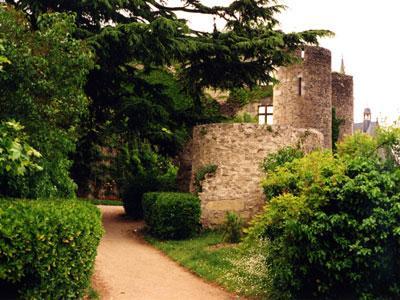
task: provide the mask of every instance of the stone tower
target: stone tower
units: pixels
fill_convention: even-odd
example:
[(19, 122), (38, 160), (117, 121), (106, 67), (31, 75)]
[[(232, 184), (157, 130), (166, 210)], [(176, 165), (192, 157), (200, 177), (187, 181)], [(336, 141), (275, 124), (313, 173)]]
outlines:
[(300, 63), (278, 69), (276, 76), (280, 83), (274, 87), (274, 124), (279, 125), (289, 125), (298, 128), (314, 128), (320, 131), (324, 137), (324, 145), (327, 149), (332, 147), (332, 86), (331, 63), (331, 51), (320, 47), (305, 47), (303, 51), (298, 51), (297, 54), (300, 60)]
[(363, 132), (367, 132), (368, 128), (370, 127), (371, 121), (371, 112), (370, 108), (365, 108), (364, 110), (363, 127)]
[[(343, 120), (340, 126), (339, 135), (339, 142), (347, 135), (352, 135), (353, 132), (354, 114), (353, 83), (353, 77), (342, 73), (338, 73), (334, 72), (336, 73), (332, 73), (332, 105), (336, 110), (336, 118)], [(344, 70), (344, 67), (341, 68)]]

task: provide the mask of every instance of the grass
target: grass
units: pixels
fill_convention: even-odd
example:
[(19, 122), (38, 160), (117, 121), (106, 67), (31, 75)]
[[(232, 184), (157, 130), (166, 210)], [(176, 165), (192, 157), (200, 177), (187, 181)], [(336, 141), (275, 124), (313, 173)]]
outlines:
[(91, 286), (90, 286), (87, 293), (86, 297), (83, 299), (88, 300), (99, 300), (100, 298), (100, 296), (98, 292)]
[(122, 201), (114, 200), (105, 200), (93, 199), (79, 198), (79, 200), (84, 201), (88, 201), (94, 204), (95, 205), (99, 205), (116, 206), (122, 206), (123, 204), (123, 202)]
[(191, 239), (180, 241), (160, 241), (151, 237), (146, 237), (147, 241), (184, 267), (208, 281), (216, 283), (228, 290), (247, 297), (265, 299), (265, 265), (259, 253), (251, 252), (247, 250), (242, 250), (239, 246), (230, 244), (223, 244), (222, 233), (209, 231)]

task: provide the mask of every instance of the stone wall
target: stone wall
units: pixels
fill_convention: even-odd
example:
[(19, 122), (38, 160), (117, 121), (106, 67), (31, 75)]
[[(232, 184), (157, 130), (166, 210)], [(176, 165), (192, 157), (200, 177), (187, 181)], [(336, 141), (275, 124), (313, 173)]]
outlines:
[(247, 221), (258, 212), (265, 202), (260, 183), (263, 176), (260, 166), (263, 160), (268, 154), (272, 153), (285, 146), (294, 145), (300, 145), (306, 152), (323, 146), (323, 137), (321, 133), (313, 129), (295, 129), (289, 126), (271, 126), (246, 123), (248, 124), (213, 124), (196, 126), (193, 131), (191, 192), (194, 192), (194, 177), (197, 171), (205, 166), (213, 164), (218, 166), (216, 174), (206, 176), (202, 183), (202, 191), (199, 195), (202, 208), (202, 223), (207, 227), (213, 227), (223, 222), (227, 211), (233, 211), (241, 215)]
[(347, 135), (353, 135), (354, 111), (353, 84), (353, 78), (354, 77), (339, 73), (332, 73), (332, 106), (336, 108), (336, 116), (343, 121), (340, 127), (339, 137), (339, 141), (343, 139)]
[[(331, 70), (331, 54), (329, 50), (318, 47), (305, 47), (303, 58), (301, 58), (301, 51), (297, 52), (300, 62), (287, 67), (279, 68), (276, 74), (277, 79), (281, 82), (274, 89), (274, 124), (279, 125), (289, 125), (295, 128), (314, 128), (323, 133), (325, 146), (327, 148), (331, 148), (332, 144), (332, 93)], [(301, 93), (299, 93), (299, 82), (301, 85)]]
[(179, 167), (177, 175), (177, 182), (178, 190), (181, 192), (189, 192), (190, 190), (190, 185), (192, 170), (192, 156), (193, 144), (192, 140), (189, 140), (184, 146), (182, 150), (176, 158), (175, 160), (175, 164)]

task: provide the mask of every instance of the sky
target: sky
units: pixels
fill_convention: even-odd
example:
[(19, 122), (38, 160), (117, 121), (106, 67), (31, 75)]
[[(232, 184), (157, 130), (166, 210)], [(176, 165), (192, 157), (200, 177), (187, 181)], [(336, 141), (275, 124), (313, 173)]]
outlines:
[[(288, 7), (286, 11), (277, 16), (283, 30), (287, 32), (311, 29), (327, 29), (335, 32), (335, 37), (321, 40), (320, 45), (331, 50), (332, 54), (332, 69), (339, 72), (341, 59), (343, 55), (346, 68), (346, 73), (354, 77), (354, 88), (355, 104), (354, 117), (357, 122), (362, 121), (364, 108), (369, 107), (372, 111), (372, 118), (381, 122), (390, 123), (400, 117), (400, 19), (399, 15), (400, 9), (400, 1), (396, 0), (284, 0), (280, 2)], [(212, 17), (193, 15), (184, 15), (189, 21), (191, 27), (201, 30), (210, 30), (213, 25)], [(230, 0), (203, 0), (202, 3), (209, 5), (228, 5)], [(171, 5), (179, 3), (179, 0), (169, 0)], [(217, 21), (218, 27), (222, 29), (224, 23)]]

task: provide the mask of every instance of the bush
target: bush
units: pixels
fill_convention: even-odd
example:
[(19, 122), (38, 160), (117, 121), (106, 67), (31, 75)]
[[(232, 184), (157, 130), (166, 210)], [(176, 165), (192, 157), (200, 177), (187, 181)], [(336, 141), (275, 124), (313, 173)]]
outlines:
[(227, 212), (226, 216), (225, 221), (222, 227), (224, 240), (230, 243), (239, 243), (241, 239), (242, 235), (242, 231), (243, 221), (240, 216), (233, 212)]
[(193, 236), (198, 231), (200, 222), (200, 200), (191, 194), (181, 193), (144, 193), (143, 200), (144, 219), (149, 228), (149, 232), (156, 237), (163, 239), (184, 239)]
[(125, 211), (127, 215), (135, 219), (139, 219), (143, 217), (142, 199), (144, 193), (148, 192), (167, 191), (176, 191), (176, 182), (177, 168), (166, 158), (157, 153), (148, 143), (135, 142), (137, 143), (127, 144), (121, 149), (117, 159), (117, 172), (116, 176), (124, 206)]
[(277, 167), (282, 166), (286, 163), (292, 161), (297, 158), (301, 158), (304, 156), (304, 152), (302, 150), (288, 146), (281, 149), (275, 153), (272, 153), (265, 158), (263, 162), (262, 167), (265, 172), (273, 172)]
[(97, 249), (102, 233), (100, 213), (93, 205), (76, 201), (39, 201), (17, 200), (0, 200), (0, 280), (16, 286), (21, 297), (31, 299), (77, 299), (82, 297), (85, 291), (89, 286)]
[(269, 200), (263, 213), (254, 220), (247, 239), (248, 244), (256, 244), (260, 239), (268, 241), (264, 253), (268, 270), (268, 293), (271, 299), (400, 299), (400, 168), (393, 166), (388, 167), (387, 161), (377, 154), (377, 142), (370, 138), (355, 135), (346, 139), (344, 143), (338, 146), (338, 155), (334, 156), (329, 152), (315, 152), (276, 168), (275, 172), (268, 174), (262, 185)]
[(34, 171), (38, 171), (42, 169), (36, 162), (41, 156), (41, 154), (29, 145), (26, 141), (27, 138), (22, 131), (24, 127), (17, 122), (10, 120), (12, 121), (4, 121), (0, 122), (0, 176), (6, 173), (9, 173), (16, 176), (22, 176), (29, 170)]

